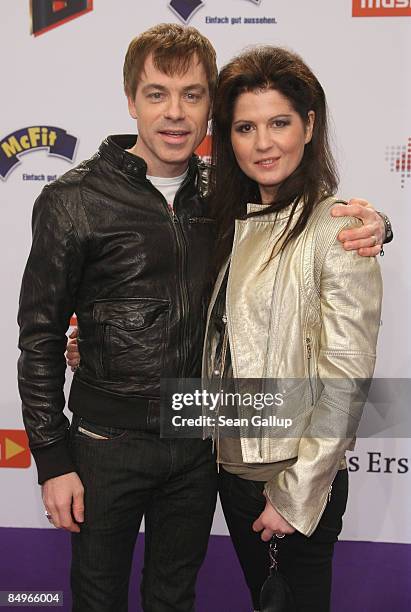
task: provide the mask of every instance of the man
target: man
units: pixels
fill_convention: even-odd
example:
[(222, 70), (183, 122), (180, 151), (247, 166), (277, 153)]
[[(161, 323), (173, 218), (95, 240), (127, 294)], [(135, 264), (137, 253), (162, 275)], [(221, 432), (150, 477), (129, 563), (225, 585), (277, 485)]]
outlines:
[[(145, 561), (141, 591), (143, 610), (150, 612), (193, 610), (195, 578), (206, 551), (216, 496), (215, 468), (209, 440), (167, 440), (159, 437), (159, 378), (198, 377), (209, 287), (209, 268), (213, 242), (212, 223), (208, 223), (203, 191), (206, 169), (192, 154), (205, 135), (216, 77), (215, 53), (209, 41), (196, 30), (166, 23), (148, 30), (131, 42), (124, 63), (124, 82), (131, 116), (136, 119), (139, 137), (118, 136), (105, 139), (97, 154), (44, 189), (36, 202), (33, 214), (33, 243), (23, 280), (19, 313), (20, 337), (19, 383), (25, 423), (43, 491), (44, 503), (52, 524), (72, 531), (72, 583), (74, 611), (127, 610), (127, 591), (134, 546), (143, 514), (145, 518)], [(376, 254), (383, 237), (383, 223), (374, 211), (358, 203), (335, 214), (355, 214), (369, 224), (342, 237), (361, 241), (344, 245), (348, 248), (364, 247), (364, 254)], [(80, 361), (70, 392), (69, 407), (73, 414), (71, 426), (63, 413), (66, 333), (73, 311), (78, 316)]]

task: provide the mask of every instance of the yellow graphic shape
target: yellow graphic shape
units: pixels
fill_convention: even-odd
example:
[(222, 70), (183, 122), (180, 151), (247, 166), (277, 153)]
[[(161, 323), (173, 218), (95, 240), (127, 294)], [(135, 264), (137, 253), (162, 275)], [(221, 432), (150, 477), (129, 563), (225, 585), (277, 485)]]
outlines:
[(17, 455), (25, 451), (25, 448), (6, 437), (5, 440), (5, 456), (6, 460), (8, 460)]

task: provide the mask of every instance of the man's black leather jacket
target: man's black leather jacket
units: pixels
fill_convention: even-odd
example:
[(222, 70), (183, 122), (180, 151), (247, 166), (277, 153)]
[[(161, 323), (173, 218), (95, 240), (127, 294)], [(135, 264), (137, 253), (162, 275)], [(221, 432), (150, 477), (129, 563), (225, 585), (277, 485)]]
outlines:
[(73, 412), (98, 423), (120, 427), (138, 428), (143, 426), (151, 407), (158, 402), (161, 377), (199, 377), (205, 316), (210, 288), (210, 263), (214, 232), (213, 220), (207, 218), (206, 205), (201, 193), (206, 184), (206, 168), (194, 155), (190, 162), (188, 175), (175, 197), (173, 214), (163, 197), (147, 179), (145, 161), (124, 150), (134, 145), (135, 136), (108, 137), (102, 144), (97, 154), (44, 188), (35, 204), (33, 214), (33, 241), (22, 284), (19, 315), (20, 334), (19, 385), (23, 406), (23, 416), (41, 482), (49, 478), (75, 470), (67, 445), (68, 419), (63, 415), (64, 395), (66, 334), (72, 314), (77, 313), (81, 364), (75, 374), (70, 394), (69, 407)]

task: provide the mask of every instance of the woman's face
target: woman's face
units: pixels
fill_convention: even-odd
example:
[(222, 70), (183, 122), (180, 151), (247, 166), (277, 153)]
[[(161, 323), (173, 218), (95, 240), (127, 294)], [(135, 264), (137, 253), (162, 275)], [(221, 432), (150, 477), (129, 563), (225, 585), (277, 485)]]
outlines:
[(231, 132), (231, 142), (236, 159), (241, 169), (248, 177), (257, 182), (263, 203), (268, 203), (274, 200), (278, 187), (299, 165), (303, 156), (305, 144), (311, 140), (315, 116), (314, 111), (309, 111), (307, 123), (303, 122), (300, 116), (292, 107), (288, 99), (279, 92), (271, 89), (265, 89), (240, 94), (235, 102)]

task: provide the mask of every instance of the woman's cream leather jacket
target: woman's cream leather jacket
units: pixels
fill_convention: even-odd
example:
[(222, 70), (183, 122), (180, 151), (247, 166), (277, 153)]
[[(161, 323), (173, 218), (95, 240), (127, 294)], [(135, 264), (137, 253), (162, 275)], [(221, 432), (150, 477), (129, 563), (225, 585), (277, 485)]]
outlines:
[[(330, 210), (336, 199), (331, 197), (317, 205), (303, 233), (283, 248), (279, 249), (278, 239), (289, 217), (289, 208), (276, 215), (272, 213), (236, 221), (231, 263), (227, 262), (219, 274), (209, 307), (203, 361), (203, 380), (207, 383), (212, 379), (215, 368), (216, 331), (212, 323), (214, 305), (228, 266), (229, 272), (226, 299), (226, 313), (234, 379), (277, 379), (286, 391), (284, 404), (276, 416), (293, 416), (292, 432), (262, 428), (259, 437), (248, 437), (246, 429), (241, 431), (242, 456), (245, 463), (266, 463), (296, 458), (293, 464), (275, 475), (266, 485), (265, 490), (270, 501), (285, 519), (298, 530), (308, 536), (314, 531), (325, 507), (332, 483), (347, 449), (353, 448), (356, 431), (365, 401), (364, 390), (373, 374), (380, 317), (382, 286), (379, 265), (375, 258), (361, 257), (355, 252), (346, 252), (337, 239), (338, 232), (353, 223), (352, 219), (331, 217)], [(261, 205), (249, 204), (248, 213), (261, 209)]]

